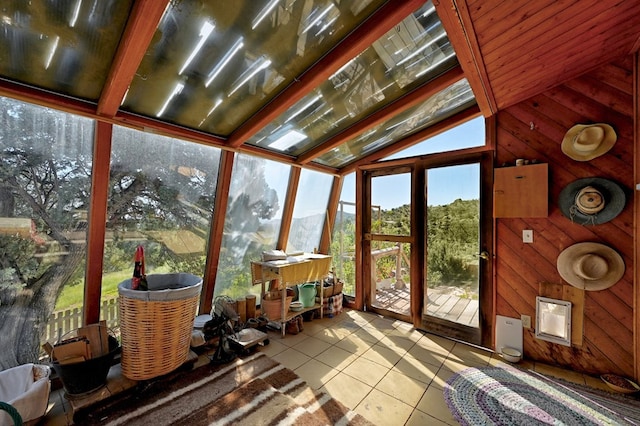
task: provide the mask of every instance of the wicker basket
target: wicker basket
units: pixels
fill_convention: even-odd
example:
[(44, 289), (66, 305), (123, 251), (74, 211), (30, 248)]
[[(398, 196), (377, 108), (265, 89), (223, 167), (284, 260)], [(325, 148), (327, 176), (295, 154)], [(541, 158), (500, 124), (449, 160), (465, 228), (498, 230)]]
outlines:
[(181, 273), (177, 274), (147, 275), (149, 291), (131, 290), (131, 280), (127, 280), (119, 284), (119, 309), (122, 347), (121, 364), (123, 376), (133, 380), (145, 380), (171, 372), (183, 364), (187, 359), (202, 279), (190, 274)]
[[(322, 295), (324, 298), (336, 295), (342, 292), (343, 288), (343, 281), (338, 281), (337, 283), (327, 286), (322, 289)], [(322, 283), (317, 283), (316, 286), (317, 296), (320, 297)]]
[[(280, 297), (276, 299), (270, 300), (263, 299), (261, 302), (261, 307), (262, 315), (266, 316), (269, 320), (273, 321), (280, 320), (282, 316), (282, 301)], [(289, 308), (293, 298), (292, 296), (287, 296), (285, 302), (285, 313), (289, 311)]]

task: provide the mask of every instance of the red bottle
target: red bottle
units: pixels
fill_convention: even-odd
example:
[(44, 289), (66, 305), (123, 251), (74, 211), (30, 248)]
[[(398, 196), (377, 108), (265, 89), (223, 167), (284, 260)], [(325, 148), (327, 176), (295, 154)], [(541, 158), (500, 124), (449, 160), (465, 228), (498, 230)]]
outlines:
[(134, 267), (133, 276), (131, 282), (131, 288), (134, 290), (141, 290), (145, 291), (149, 289), (148, 288), (145, 271), (144, 252), (143, 246), (139, 245), (136, 250), (134, 261)]

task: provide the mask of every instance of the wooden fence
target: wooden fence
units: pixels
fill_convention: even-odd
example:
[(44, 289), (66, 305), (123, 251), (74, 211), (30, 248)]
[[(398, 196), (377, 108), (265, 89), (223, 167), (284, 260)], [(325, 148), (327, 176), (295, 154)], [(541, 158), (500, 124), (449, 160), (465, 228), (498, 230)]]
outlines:
[[(48, 342), (53, 344), (61, 336), (63, 336), (76, 329), (82, 326), (82, 307), (77, 307), (70, 309), (62, 310), (54, 312), (49, 318), (46, 328), (45, 335), (41, 343)], [(104, 299), (101, 304), (100, 315), (100, 320), (106, 320), (107, 326), (111, 329), (115, 329), (119, 328), (118, 306), (118, 296), (114, 296), (108, 299)]]

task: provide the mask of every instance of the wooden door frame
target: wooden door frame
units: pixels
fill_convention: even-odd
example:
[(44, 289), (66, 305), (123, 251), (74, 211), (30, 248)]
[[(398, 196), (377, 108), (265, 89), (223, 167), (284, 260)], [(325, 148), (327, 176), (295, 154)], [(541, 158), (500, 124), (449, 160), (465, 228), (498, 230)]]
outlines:
[[(356, 215), (356, 240), (361, 242), (356, 249), (356, 258), (360, 267), (356, 269), (356, 291), (355, 308), (360, 310), (369, 309), (389, 317), (406, 321), (406, 317), (390, 311), (371, 307), (372, 296), (370, 275), (371, 261), (371, 235), (367, 235), (364, 225), (371, 222), (371, 177), (399, 173), (403, 170), (410, 170), (412, 174), (411, 205), (411, 263), (420, 267), (411, 267), (411, 305), (410, 322), (417, 328), (422, 327), (422, 313), (424, 302), (424, 266), (426, 262), (426, 254), (423, 243), (425, 236), (423, 220), (425, 216), (424, 174), (428, 167), (449, 166), (477, 161), (480, 163), (481, 209), (480, 229), (483, 245), (480, 249), (490, 253), (490, 259), (482, 270), (480, 293), (480, 338), (476, 344), (489, 348), (493, 346), (493, 330), (495, 311), (495, 282), (494, 275), (495, 251), (493, 209), (493, 164), (494, 152), (490, 143), (485, 146), (461, 150), (444, 154), (437, 154), (390, 161), (361, 167), (356, 171), (357, 203), (360, 207)], [(487, 137), (493, 132), (492, 120), (487, 120)]]

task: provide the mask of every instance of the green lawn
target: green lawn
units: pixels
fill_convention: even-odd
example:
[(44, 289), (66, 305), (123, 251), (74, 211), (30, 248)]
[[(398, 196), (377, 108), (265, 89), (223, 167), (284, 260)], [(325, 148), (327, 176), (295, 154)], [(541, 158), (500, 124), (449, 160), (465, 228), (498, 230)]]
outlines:
[[(55, 311), (72, 308), (78, 306), (82, 306), (84, 294), (84, 289), (83, 285), (84, 281), (77, 284), (64, 286), (62, 291), (56, 302)], [(127, 271), (106, 274), (102, 279), (102, 298), (109, 298), (118, 295), (117, 287), (119, 283), (131, 277), (131, 272)]]

